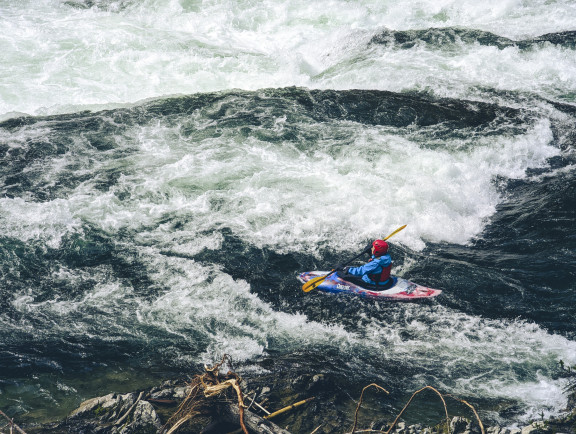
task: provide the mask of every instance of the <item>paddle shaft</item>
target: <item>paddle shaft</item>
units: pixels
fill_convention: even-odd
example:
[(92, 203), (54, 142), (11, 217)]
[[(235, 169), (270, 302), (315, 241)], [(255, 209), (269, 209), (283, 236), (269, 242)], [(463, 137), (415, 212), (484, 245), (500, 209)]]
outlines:
[[(343, 264), (342, 265), (343, 267), (346, 266), (366, 253), (365, 249), (364, 251), (363, 251), (359, 254)], [(332, 274), (338, 270), (334, 269), (327, 273), (329, 274), (324, 275), (322, 280), (324, 280)], [(314, 287), (316, 286), (318, 285), (314, 285)]]

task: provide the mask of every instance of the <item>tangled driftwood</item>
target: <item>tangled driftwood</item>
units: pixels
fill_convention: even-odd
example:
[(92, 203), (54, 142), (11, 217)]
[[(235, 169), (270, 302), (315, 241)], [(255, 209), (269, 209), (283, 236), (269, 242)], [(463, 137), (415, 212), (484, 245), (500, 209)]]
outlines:
[[(229, 356), (225, 355), (220, 363), (211, 368), (206, 366), (204, 374), (196, 376), (188, 386), (188, 394), (176, 411), (163, 428), (164, 434), (171, 434), (175, 432), (187, 422), (204, 412), (206, 408), (214, 404), (212, 400), (209, 404), (208, 399), (213, 398), (220, 399), (218, 417), (222, 420), (239, 425), (243, 434), (249, 434), (249, 430), (256, 433), (288, 434), (288, 432), (272, 423), (269, 419), (304, 404), (309, 402), (312, 398), (298, 402), (275, 412), (270, 413), (255, 402), (255, 395), (249, 406), (245, 405), (241, 386), (242, 378), (232, 371), (228, 371), (224, 376), (219, 371), (226, 361), (231, 368), (232, 362)], [(261, 417), (249, 411), (248, 407), (254, 405), (261, 407), (267, 415)], [(228, 393), (231, 389), (235, 392), (236, 404), (233, 404)]]
[[(194, 378), (189, 385), (188, 394), (177, 410), (165, 425), (163, 432), (167, 434), (171, 434), (175, 432), (187, 422), (199, 415), (209, 407), (214, 407), (214, 401), (208, 403), (208, 399), (214, 398), (219, 399), (218, 408), (218, 419), (240, 425), (241, 429), (235, 432), (247, 434), (251, 432), (261, 433), (288, 434), (288, 432), (272, 423), (269, 419), (310, 402), (313, 398), (309, 398), (283, 408), (275, 412), (270, 413), (255, 401), (256, 393), (251, 399), (250, 404), (246, 405), (241, 386), (242, 379), (231, 370), (224, 375), (219, 372), (225, 362), (232, 370), (232, 362), (229, 356), (225, 355), (221, 361), (212, 368), (205, 366), (205, 373)], [(426, 390), (431, 390), (440, 398), (444, 406), (446, 421), (446, 431), (450, 434), (450, 422), (445, 397), (449, 397), (463, 403), (472, 409), (480, 427), (482, 434), (485, 434), (484, 427), (474, 407), (467, 402), (451, 395), (443, 395), (433, 387), (427, 386), (413, 393), (409, 400), (386, 431), (374, 430), (357, 430), (358, 414), (363, 402), (365, 392), (370, 388), (375, 388), (390, 394), (387, 390), (377, 384), (373, 383), (363, 388), (354, 416), (354, 423), (350, 434), (365, 432), (371, 432), (389, 434), (393, 431), (401, 417), (417, 395)], [(259, 407), (265, 414), (262, 418), (249, 410), (252, 406)], [(234, 390), (234, 399), (230, 395), (230, 390)], [(321, 426), (312, 431), (316, 432)]]

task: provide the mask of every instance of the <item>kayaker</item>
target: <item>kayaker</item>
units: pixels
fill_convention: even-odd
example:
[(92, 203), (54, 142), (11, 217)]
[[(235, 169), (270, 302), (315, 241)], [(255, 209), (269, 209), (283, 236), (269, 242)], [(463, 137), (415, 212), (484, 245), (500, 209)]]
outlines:
[(388, 252), (388, 245), (386, 241), (379, 239), (373, 242), (371, 248), (372, 258), (365, 264), (358, 267), (346, 267), (337, 269), (337, 273), (343, 279), (353, 283), (358, 284), (365, 288), (375, 290), (383, 290), (393, 286), (393, 280), (390, 275), (391, 271), (391, 258)]

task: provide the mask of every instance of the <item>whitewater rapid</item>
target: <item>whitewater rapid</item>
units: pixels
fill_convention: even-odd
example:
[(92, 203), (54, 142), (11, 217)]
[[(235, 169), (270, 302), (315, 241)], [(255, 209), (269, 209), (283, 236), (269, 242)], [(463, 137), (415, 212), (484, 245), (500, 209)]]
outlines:
[[(0, 295), (0, 367), (7, 374), (0, 384), (0, 408), (35, 418), (70, 410), (81, 400), (115, 388), (126, 371), (134, 384), (153, 383), (158, 372), (183, 373), (228, 353), (249, 372), (261, 358), (296, 354), (295, 369), (308, 364), (307, 354), (322, 354), (349, 377), (350, 388), (374, 381), (415, 390), (426, 384), (486, 404), (481, 414), (506, 424), (557, 414), (567, 405), (558, 364), (576, 365), (573, 324), (554, 328), (548, 318), (570, 303), (570, 287), (548, 270), (531, 275), (540, 263), (520, 255), (540, 248), (548, 269), (571, 263), (570, 233), (542, 228), (540, 217), (570, 196), (576, 59), (572, 32), (576, 6), (572, 1), (473, 1), (249, 2), (173, 0), (119, 1), (0, 1), (0, 121)], [(383, 305), (302, 293), (295, 276), (306, 268), (326, 269), (405, 223), (409, 226), (392, 240), (395, 273), (443, 289), (443, 298), (430, 305)], [(85, 371), (102, 374), (102, 383), (82, 383)], [(571, 220), (562, 208), (544, 222)], [(547, 183), (559, 178), (558, 198)], [(512, 407), (508, 415), (495, 414), (497, 406)], [(560, 246), (550, 253), (546, 245)]]
[(484, 89), (531, 92), (561, 99), (568, 97), (566, 90), (575, 88), (575, 62), (571, 47), (540, 44), (527, 51), (516, 47), (499, 48), (475, 43), (458, 43), (433, 47), (420, 43), (412, 50), (402, 50), (370, 44), (372, 38), (389, 29), (395, 30), (462, 27), (476, 29), (514, 40), (522, 40), (554, 32), (571, 30), (576, 9), (572, 1), (544, 2), (494, 1), (478, 2), (364, 1), (351, 3), (329, 0), (311, 5), (297, 1), (287, 2), (270, 0), (260, 3), (228, 1), (197, 4), (193, 1), (76, 1), (43, 0), (37, 1), (3, 2), (0, 25), (3, 29), (0, 44), (4, 65), (0, 71), (0, 117), (7, 118), (22, 113), (38, 115), (117, 107), (153, 97), (239, 88), (249, 90), (301, 85), (309, 88), (407, 90), (429, 91), (439, 96), (467, 98), (487, 98)]

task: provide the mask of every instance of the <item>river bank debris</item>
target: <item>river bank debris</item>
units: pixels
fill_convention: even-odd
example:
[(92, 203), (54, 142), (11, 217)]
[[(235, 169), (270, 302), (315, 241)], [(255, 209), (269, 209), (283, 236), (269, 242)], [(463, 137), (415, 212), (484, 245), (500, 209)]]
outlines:
[[(28, 434), (68, 434), (74, 432), (93, 432), (101, 434), (199, 434), (238, 434), (343, 433), (347, 434), (370, 433), (393, 434), (525, 434), (576, 433), (576, 372), (566, 368), (568, 399), (567, 413), (563, 418), (533, 421), (524, 427), (485, 427), (473, 405), (453, 395), (441, 393), (432, 386), (426, 386), (414, 392), (393, 421), (388, 408), (386, 417), (381, 417), (381, 411), (375, 403), (382, 402), (379, 398), (367, 400), (367, 392), (371, 390), (391, 394), (376, 382), (362, 388), (358, 401), (352, 397), (340, 401), (323, 374), (309, 374), (293, 377), (288, 381), (278, 381), (276, 373), (251, 377), (246, 382), (235, 372), (230, 356), (226, 355), (212, 367), (206, 366), (202, 372), (185, 380), (168, 380), (158, 386), (138, 392), (122, 394), (112, 393), (85, 401), (64, 420), (42, 425), (23, 425)], [(408, 408), (420, 399), (420, 395), (426, 393), (435, 395), (442, 404), (444, 416), (439, 421), (426, 426), (419, 424), (407, 425), (405, 414)], [(0, 411), (0, 434), (27, 434), (8, 416)], [(476, 417), (469, 419), (462, 416), (449, 417), (448, 400), (459, 401), (458, 413), (467, 412), (465, 405)], [(351, 404), (356, 406), (350, 431), (345, 428), (350, 421)], [(428, 406), (435, 401), (424, 397)], [(269, 420), (275, 418), (282, 427)], [(304, 399), (305, 395), (316, 395)]]
[[(314, 398), (309, 398), (298, 402), (271, 413), (263, 407), (261, 403), (255, 402), (256, 394), (252, 397), (250, 404), (246, 405), (241, 385), (243, 379), (233, 371), (231, 357), (225, 354), (221, 361), (212, 367), (205, 366), (205, 372), (194, 377), (188, 384), (188, 394), (176, 411), (163, 427), (162, 433), (173, 434), (183, 425), (195, 417), (202, 414), (213, 414), (214, 422), (202, 432), (215, 431), (218, 424), (227, 423), (240, 425), (240, 432), (247, 434), (251, 432), (261, 433), (287, 434), (288, 432), (268, 420), (309, 402)], [(264, 412), (264, 416), (259, 416), (250, 411), (251, 406), (257, 407)], [(220, 370), (225, 363), (232, 369), (225, 374), (221, 374)], [(234, 391), (235, 401), (231, 395), (230, 390)]]

